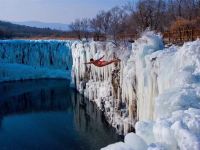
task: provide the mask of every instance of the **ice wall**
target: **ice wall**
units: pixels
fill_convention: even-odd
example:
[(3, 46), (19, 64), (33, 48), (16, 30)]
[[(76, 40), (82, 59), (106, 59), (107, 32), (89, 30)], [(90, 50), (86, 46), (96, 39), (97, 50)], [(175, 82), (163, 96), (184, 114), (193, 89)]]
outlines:
[(152, 53), (156, 51), (161, 50), (164, 48), (162, 40), (160, 36), (155, 34), (152, 32), (145, 32), (140, 39), (136, 40), (136, 41), (133, 45), (133, 51), (135, 54), (135, 68), (136, 82), (137, 82), (134, 86), (136, 87), (137, 105), (137, 115), (139, 120), (151, 119), (152, 121), (154, 118), (154, 106), (155, 102), (154, 101), (159, 92), (157, 80), (158, 75), (159, 75), (156, 71), (157, 67), (155, 63), (156, 59), (156, 56), (151, 58), (147, 57)]
[(69, 41), (49, 40), (2, 40), (0, 43), (0, 81), (4, 81), (24, 79), (44, 78), (53, 77), (57, 77), (66, 78), (67, 74), (70, 78), (70, 73), (72, 65), (71, 48), (71, 43), (73, 43)]
[[(151, 32), (147, 32), (140, 39), (136, 41), (133, 45), (125, 43), (120, 43), (119, 46), (116, 46), (110, 42), (79, 42), (73, 43), (72, 48), (73, 64), (72, 75), (74, 80), (73, 82), (77, 89), (83, 94), (91, 100), (96, 102), (100, 109), (104, 111), (108, 121), (115, 127), (120, 134), (125, 134), (132, 130), (135, 123), (137, 119), (141, 120), (146, 119), (153, 119), (154, 113), (154, 99), (158, 94), (157, 87), (156, 74), (154, 73), (148, 74), (150, 69), (146, 63), (145, 56), (163, 48), (163, 44), (160, 36), (156, 35)], [(105, 55), (105, 60), (110, 60), (116, 57), (122, 61), (114, 65), (114, 63), (105, 67), (100, 68), (93, 65), (85, 65), (84, 63), (89, 61), (91, 57), (92, 58), (97, 59), (104, 55)]]
[[(115, 45), (110, 42), (106, 43), (107, 42), (75, 42), (72, 46), (73, 65), (72, 70), (72, 75), (73, 79), (72, 83), (75, 85), (79, 92), (80, 92), (91, 101), (95, 101), (97, 105), (104, 113), (108, 122), (117, 129), (118, 133), (123, 134), (128, 131), (135, 120), (135, 118), (131, 116), (131, 112), (129, 115), (129, 107), (128, 102), (130, 99), (130, 105), (132, 108), (132, 103), (136, 102), (132, 93), (131, 89), (127, 92), (126, 88), (131, 86), (134, 83), (123, 82), (123, 78), (121, 78), (125, 72), (121, 71), (127, 62), (129, 56), (130, 58), (131, 49), (130, 45), (124, 45), (120, 47), (116, 47)], [(114, 63), (110, 65), (100, 68), (93, 65), (86, 65), (85, 62), (89, 62), (90, 58), (98, 59), (103, 56), (105, 57), (103, 59), (108, 61), (115, 58), (120, 58), (122, 61), (118, 63)], [(126, 77), (131, 79), (131, 73)], [(124, 84), (124, 86), (121, 85)]]
[[(73, 82), (79, 91), (91, 100), (96, 102), (98, 106), (104, 113), (109, 123), (117, 129), (118, 133), (125, 134), (132, 130), (131, 127), (135, 126), (137, 136), (130, 136), (139, 141), (143, 140), (148, 147), (142, 149), (188, 150), (192, 149), (196, 150), (200, 149), (200, 93), (200, 40), (185, 43), (184, 45), (179, 47), (174, 45), (167, 48), (164, 47), (161, 36), (152, 32), (146, 32), (130, 46), (121, 44), (117, 48), (110, 42), (75, 42), (72, 47), (73, 65), (72, 70)], [(117, 64), (113, 64), (102, 68), (83, 64), (91, 58), (99, 58), (105, 54), (105, 60), (109, 60), (115, 57), (121, 58), (121, 62)], [(132, 144), (127, 146), (127, 141), (132, 141), (129, 137), (124, 143), (117, 143), (117, 146), (111, 146), (104, 149), (115, 149), (120, 147), (126, 149), (139, 149)]]
[[(159, 150), (199, 150), (200, 148), (200, 94), (200, 40), (185, 43), (183, 46), (172, 46), (168, 48), (164, 48), (161, 39), (158, 35), (156, 35), (149, 32), (145, 34), (133, 44), (133, 49), (135, 57), (136, 92), (137, 106), (137, 116), (139, 121), (135, 125), (136, 133), (138, 140), (142, 139), (149, 147), (145, 148), (139, 147), (144, 150), (146, 149), (150, 150), (154, 149)], [(104, 150), (109, 149), (116, 149), (119, 143), (116, 143), (105, 148)], [(123, 147), (130, 146), (125, 137), (125, 142), (119, 144)], [(128, 149), (138, 149), (139, 143), (134, 144)], [(129, 141), (133, 141), (132, 140), (128, 135)]]
[(47, 41), (43, 40), (39, 41), (39, 40), (34, 41), (24, 40), (6, 40), (4, 41), (0, 41), (0, 56), (1, 60), (3, 60), (9, 63), (13, 63), (24, 64), (34, 66), (46, 67), (50, 68), (59, 69), (66, 69), (66, 67), (70, 69), (72, 64), (71, 63), (71, 53), (70, 49), (71, 42), (67, 41)]

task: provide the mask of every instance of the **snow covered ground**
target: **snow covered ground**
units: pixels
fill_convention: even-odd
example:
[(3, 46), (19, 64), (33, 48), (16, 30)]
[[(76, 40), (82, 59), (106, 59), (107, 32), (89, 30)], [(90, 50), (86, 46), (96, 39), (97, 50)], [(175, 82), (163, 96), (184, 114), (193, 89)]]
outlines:
[(67, 41), (45, 40), (5, 40), (0, 42), (0, 82), (6, 81), (19, 80), (31, 79), (46, 78), (61, 78), (66, 79), (66, 78), (70, 79), (71, 75), (72, 58), (71, 57), (71, 43), (73, 42)]
[[(131, 49), (129, 45), (122, 45), (116, 48), (112, 43), (94, 42), (77, 42), (73, 43), (72, 48), (73, 63), (72, 72), (73, 82), (76, 86), (78, 90), (91, 100), (96, 102), (99, 108), (103, 110), (106, 117), (109, 123), (116, 128), (118, 133), (126, 135), (125, 141), (107, 146), (102, 150), (147, 150), (199, 150), (200, 148), (200, 40), (185, 43), (183, 46), (173, 46), (166, 48), (164, 47), (161, 36), (151, 32), (146, 32), (137, 40), (133, 44)], [(116, 56), (121, 59), (120, 64), (113, 64), (102, 68), (98, 68), (92, 65), (84, 65), (91, 57), (95, 58), (99, 58), (105, 54), (105, 60), (109, 60)], [(136, 133), (126, 134), (131, 130), (131, 126), (135, 126)]]

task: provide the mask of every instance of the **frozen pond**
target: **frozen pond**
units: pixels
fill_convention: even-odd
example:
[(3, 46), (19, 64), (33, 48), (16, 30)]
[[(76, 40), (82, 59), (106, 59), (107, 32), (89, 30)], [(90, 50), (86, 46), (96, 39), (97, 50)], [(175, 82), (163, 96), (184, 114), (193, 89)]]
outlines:
[(98, 110), (94, 104), (83, 99), (83, 97), (75, 91), (69, 87), (69, 81), (63, 80), (33, 80), (29, 81), (6, 83), (1, 83), (0, 86), (0, 149), (3, 150), (97, 150), (107, 145), (122, 140), (115, 132), (104, 120), (102, 113)]

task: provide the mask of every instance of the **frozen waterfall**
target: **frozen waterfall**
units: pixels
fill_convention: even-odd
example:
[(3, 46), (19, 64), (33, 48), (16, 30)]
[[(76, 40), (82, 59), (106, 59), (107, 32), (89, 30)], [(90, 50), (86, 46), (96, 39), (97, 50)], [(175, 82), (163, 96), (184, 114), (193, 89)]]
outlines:
[(70, 78), (70, 74), (72, 65), (71, 48), (71, 43), (73, 43), (69, 41), (49, 40), (2, 40), (0, 43), (0, 81), (21, 80), (25, 79), (48, 78)]
[[(117, 47), (111, 42), (76, 42), (72, 44), (72, 52), (73, 62), (72, 73), (73, 83), (82, 94), (90, 100), (96, 102), (97, 106), (103, 111), (107, 120), (112, 126), (116, 128), (118, 133), (125, 135), (135, 127), (136, 135), (127, 136), (125, 143), (121, 142), (110, 146), (104, 149), (116, 149), (120, 147), (126, 149), (139, 149), (129, 142), (135, 140), (147, 145), (140, 149), (165, 149), (169, 150), (188, 149), (192, 149), (196, 150), (200, 149), (199, 129), (200, 121), (200, 65), (200, 41), (188, 42), (179, 47), (174, 45), (165, 49), (161, 36), (152, 32), (146, 32), (131, 45), (121, 44)], [(97, 59), (104, 55), (106, 60), (110, 60), (116, 57), (120, 58), (121, 62), (116, 64), (112, 64), (102, 68), (99, 68), (93, 65), (84, 65), (92, 58)]]

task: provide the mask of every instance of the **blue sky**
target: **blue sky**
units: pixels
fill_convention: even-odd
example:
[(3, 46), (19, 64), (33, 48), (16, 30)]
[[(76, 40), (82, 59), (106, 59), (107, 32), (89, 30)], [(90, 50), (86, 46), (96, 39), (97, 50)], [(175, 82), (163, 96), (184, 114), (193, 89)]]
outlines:
[(78, 18), (90, 17), (94, 17), (100, 10), (107, 10), (117, 5), (120, 6), (127, 3), (128, 0), (0, 0), (0, 20), (13, 21), (33, 21), (52, 22), (65, 23), (69, 23), (75, 19)]

